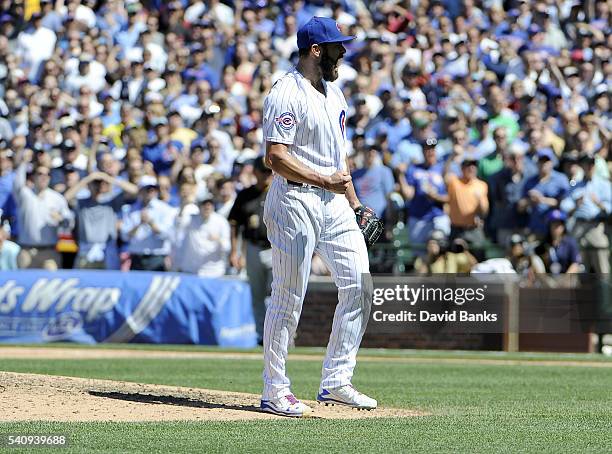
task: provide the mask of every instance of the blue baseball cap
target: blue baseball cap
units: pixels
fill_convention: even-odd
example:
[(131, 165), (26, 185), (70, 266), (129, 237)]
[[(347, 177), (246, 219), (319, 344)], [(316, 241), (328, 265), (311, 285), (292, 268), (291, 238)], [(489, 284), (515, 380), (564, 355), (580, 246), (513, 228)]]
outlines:
[(297, 33), (297, 42), (299, 50), (309, 48), (314, 44), (341, 42), (345, 42), (350, 41), (356, 38), (355, 36), (349, 36), (342, 34), (339, 24), (335, 20), (328, 18), (315, 16), (299, 29)]
[(198, 148), (202, 149), (202, 150), (206, 149), (206, 143), (205, 139), (201, 138), (197, 138), (192, 141), (190, 147), (190, 151), (193, 153), (194, 150)]
[(551, 148), (542, 148), (538, 150), (537, 151), (537, 155), (538, 159), (546, 158), (556, 164), (557, 160), (556, 156), (554, 152)]
[(567, 219), (567, 214), (559, 209), (555, 209), (549, 213), (548, 218), (549, 223), (557, 221), (561, 222), (565, 222)]

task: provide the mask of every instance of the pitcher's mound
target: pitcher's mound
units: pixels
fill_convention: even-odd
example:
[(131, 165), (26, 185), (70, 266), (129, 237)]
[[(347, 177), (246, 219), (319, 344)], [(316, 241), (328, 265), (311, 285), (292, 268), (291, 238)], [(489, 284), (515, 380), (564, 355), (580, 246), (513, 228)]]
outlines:
[[(7, 372), (0, 372), (0, 421), (161, 421), (184, 420), (236, 420), (277, 419), (281, 417), (261, 412), (258, 408), (260, 396), (252, 394), (201, 389), (82, 378)], [(313, 417), (331, 419), (351, 419), (381, 417), (405, 417), (420, 416), (424, 413), (402, 409), (381, 408), (371, 411), (359, 411), (343, 407), (326, 407), (307, 401), (314, 409)]]

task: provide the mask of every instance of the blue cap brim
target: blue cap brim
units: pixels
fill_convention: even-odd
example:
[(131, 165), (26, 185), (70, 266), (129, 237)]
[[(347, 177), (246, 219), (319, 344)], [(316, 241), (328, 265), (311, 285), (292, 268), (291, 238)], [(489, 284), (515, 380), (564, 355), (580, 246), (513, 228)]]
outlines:
[(341, 43), (351, 41), (355, 39), (357, 37), (355, 36), (344, 36), (346, 37), (338, 38), (334, 39), (320, 42), (319, 44), (333, 43), (337, 42)]

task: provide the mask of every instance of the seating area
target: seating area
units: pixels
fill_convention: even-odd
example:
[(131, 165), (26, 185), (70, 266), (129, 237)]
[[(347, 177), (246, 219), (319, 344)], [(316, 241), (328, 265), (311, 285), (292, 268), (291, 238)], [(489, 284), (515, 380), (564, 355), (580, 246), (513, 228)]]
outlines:
[[(414, 263), (417, 257), (426, 253), (427, 244), (423, 243), (411, 243), (409, 239), (408, 229), (404, 222), (398, 222), (391, 230), (392, 235), (389, 241), (377, 243), (370, 251), (370, 256), (371, 268), (373, 272), (394, 274), (395, 275), (413, 272)], [(505, 256), (505, 252), (502, 246), (487, 239), (484, 248), (485, 259), (500, 258)]]

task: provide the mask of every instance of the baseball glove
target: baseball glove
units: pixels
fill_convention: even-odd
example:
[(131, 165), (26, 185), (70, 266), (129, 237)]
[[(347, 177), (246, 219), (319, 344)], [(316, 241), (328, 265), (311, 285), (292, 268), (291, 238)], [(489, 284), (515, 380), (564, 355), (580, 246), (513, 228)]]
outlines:
[(377, 241), (383, 232), (383, 223), (376, 215), (374, 211), (371, 208), (361, 205), (355, 209), (356, 219), (358, 225), (361, 230), (365, 240), (366, 246), (369, 248)]

